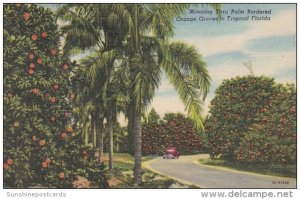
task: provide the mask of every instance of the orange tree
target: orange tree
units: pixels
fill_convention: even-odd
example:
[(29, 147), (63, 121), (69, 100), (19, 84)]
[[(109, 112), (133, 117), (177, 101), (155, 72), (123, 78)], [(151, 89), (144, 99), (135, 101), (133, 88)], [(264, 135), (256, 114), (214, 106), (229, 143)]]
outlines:
[(264, 106), (258, 114), (256, 121), (249, 129), (249, 132), (241, 140), (240, 147), (235, 151), (237, 161), (248, 163), (259, 163), (263, 164), (284, 166), (297, 164), (296, 163), (296, 91), (294, 85), (282, 86), (284, 85), (278, 85), (274, 94), (269, 99), (269, 103)]
[(211, 101), (210, 114), (206, 122), (206, 133), (208, 138), (208, 142), (210, 146), (210, 152), (211, 156), (222, 155), (223, 158), (234, 159), (236, 151), (240, 145), (241, 140), (249, 130), (250, 127), (256, 123), (258, 114), (264, 111), (264, 107), (267, 107), (275, 91), (275, 84), (274, 79), (261, 76), (262, 77), (250, 76), (243, 77), (238, 77), (223, 81), (219, 88), (217, 89), (215, 98)]
[(68, 57), (63, 57), (59, 50), (59, 42), (60, 36), (51, 11), (32, 4), (5, 4), (4, 9), (4, 161), (3, 165), (4, 171), (4, 187), (15, 188), (41, 187), (62, 188), (70, 188), (78, 176), (82, 176), (90, 180), (92, 187), (108, 187), (103, 165), (94, 160), (94, 151), (84, 147), (81, 140), (73, 126), (74, 122), (72, 115), (73, 102), (75, 96), (72, 91), (71, 76), (75, 63), (71, 63)]
[(142, 151), (143, 155), (154, 154), (161, 154), (165, 151), (166, 147), (171, 145), (175, 147), (179, 150), (180, 154), (192, 154), (201, 152), (202, 148), (201, 136), (194, 127), (192, 120), (180, 114), (175, 114), (171, 113), (165, 115), (164, 120), (158, 120), (152, 121), (148, 123), (143, 124), (142, 131)]

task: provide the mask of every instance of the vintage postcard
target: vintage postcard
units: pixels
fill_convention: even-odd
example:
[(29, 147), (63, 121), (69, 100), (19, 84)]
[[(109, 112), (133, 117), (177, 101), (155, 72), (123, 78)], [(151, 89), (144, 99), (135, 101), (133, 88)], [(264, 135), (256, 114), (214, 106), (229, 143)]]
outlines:
[[(55, 3), (49, 4), (3, 3), (3, 92), (3, 189), (130, 189), (296, 189), (297, 165), (296, 38), (297, 4), (274, 3), (264, 4), (239, 4), (213, 3), (209, 4), (107, 3)], [(25, 193), (5, 192), (5, 197), (30, 197)], [(249, 193), (236, 192), (232, 197), (250, 197)], [(278, 194), (275, 198), (287, 196)]]

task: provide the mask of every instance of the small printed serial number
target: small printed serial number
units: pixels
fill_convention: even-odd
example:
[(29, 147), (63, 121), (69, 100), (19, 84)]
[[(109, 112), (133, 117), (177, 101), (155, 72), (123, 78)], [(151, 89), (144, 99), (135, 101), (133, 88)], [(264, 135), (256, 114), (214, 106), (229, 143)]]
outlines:
[(272, 184), (289, 184), (289, 181), (272, 181)]

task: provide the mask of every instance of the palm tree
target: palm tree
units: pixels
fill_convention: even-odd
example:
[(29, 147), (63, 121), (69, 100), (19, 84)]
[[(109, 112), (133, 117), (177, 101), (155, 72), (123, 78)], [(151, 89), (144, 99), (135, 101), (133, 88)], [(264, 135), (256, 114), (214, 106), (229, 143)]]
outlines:
[(127, 39), (129, 47), (128, 50), (128, 63), (130, 67), (130, 100), (128, 112), (128, 129), (129, 135), (133, 135), (133, 150), (135, 159), (134, 174), (134, 179), (136, 184), (142, 184), (141, 153), (141, 117), (145, 107), (150, 104), (159, 85), (162, 72), (164, 70), (186, 107), (188, 115), (196, 122), (196, 126), (203, 129), (203, 125), (201, 121), (201, 100), (204, 99), (208, 91), (210, 83), (210, 78), (201, 57), (195, 49), (184, 44), (178, 43), (169, 44), (167, 38), (173, 35), (172, 25), (172, 21), (175, 16), (182, 14), (189, 5), (151, 4), (128, 4), (122, 5), (123, 13), (127, 14), (129, 30)]
[[(90, 87), (91, 93), (97, 93), (98, 96), (93, 98), (93, 102), (98, 109), (93, 113), (91, 115), (92, 123), (92, 128), (98, 130), (99, 159), (100, 161), (103, 150), (103, 136), (102, 132), (103, 126), (103, 116), (99, 116), (98, 112), (104, 112), (107, 122), (107, 131), (109, 134), (109, 161), (109, 168), (112, 169), (113, 138), (112, 134), (114, 114), (111, 109), (113, 107), (111, 87), (111, 76), (114, 71), (115, 62), (117, 59), (118, 51), (115, 50), (120, 42), (122, 41), (122, 36), (119, 32), (120, 25), (119, 25), (113, 21), (117, 20), (119, 21), (123, 19), (109, 12), (109, 7), (112, 5), (106, 4), (89, 5), (81, 4), (69, 4), (61, 7), (57, 13), (58, 18), (66, 22), (61, 28), (62, 33), (66, 35), (65, 39), (64, 52), (67, 53), (89, 50), (94, 52), (84, 60), (81, 62), (87, 66), (91, 66), (86, 80), (92, 80), (92, 85)], [(101, 121), (94, 124), (95, 118)], [(99, 90), (91, 90), (93, 87)]]
[(124, 99), (126, 102), (125, 92), (124, 94), (125, 89), (122, 87), (126, 86), (127, 77), (122, 67), (117, 67), (118, 59), (117, 60), (118, 53), (114, 50), (111, 50), (102, 52), (96, 51), (81, 60), (81, 62), (86, 68), (86, 75), (85, 79), (90, 79), (88, 89), (92, 91), (94, 96), (86, 95), (88, 98), (94, 102), (96, 107), (95, 111), (91, 114), (93, 118), (98, 119), (99, 122), (95, 123), (95, 127), (98, 133), (99, 159), (101, 160), (103, 149), (103, 120), (105, 117), (107, 123), (106, 128), (108, 137), (109, 153), (109, 169), (113, 169), (113, 127), (117, 119), (117, 115), (119, 111), (124, 109)]
[[(74, 34), (68, 34), (65, 50), (78, 48), (85, 49), (96, 47), (108, 50), (117, 49), (121, 51), (122, 58), (119, 64), (128, 70), (128, 74), (129, 84), (127, 88), (129, 92), (129, 102), (126, 114), (128, 118), (128, 133), (133, 137), (135, 162), (134, 173), (135, 183), (140, 185), (142, 181), (141, 174), (141, 117), (145, 109), (150, 103), (154, 96), (155, 92), (159, 85), (162, 72), (164, 70), (170, 81), (174, 86), (185, 105), (188, 114), (195, 122), (197, 127), (203, 128), (201, 120), (201, 102), (205, 97), (208, 91), (210, 78), (201, 57), (194, 48), (181, 43), (169, 43), (168, 38), (174, 35), (172, 22), (175, 16), (182, 14), (189, 5), (185, 4), (104, 4), (96, 5), (91, 4), (83, 6), (76, 5), (72, 11), (66, 7), (61, 10), (66, 20), (70, 22), (66, 27), (64, 32), (71, 32)], [(110, 81), (108, 81), (104, 90), (109, 91), (110, 85)], [(114, 67), (109, 67), (107, 74), (111, 75)], [(87, 13), (81, 11), (90, 6)], [(77, 10), (77, 14), (74, 18), (74, 13), (68, 13)]]
[[(104, 85), (107, 78), (105, 73), (104, 73), (106, 65), (105, 66), (106, 60), (110, 58), (102, 54), (94, 52), (80, 60), (82, 66), (82, 70), (75, 73), (79, 76), (83, 76), (81, 81), (76, 85), (78, 85), (79, 103), (84, 104), (85, 100), (88, 101), (88, 105), (90, 105), (89, 114), (92, 120), (91, 124), (93, 124), (92, 131), (94, 139), (93, 140), (93, 144), (94, 146), (98, 145), (99, 154), (98, 159), (101, 163), (103, 151), (103, 136), (104, 126), (105, 110), (104, 112), (105, 106), (102, 93)], [(80, 98), (81, 94), (83, 98)]]

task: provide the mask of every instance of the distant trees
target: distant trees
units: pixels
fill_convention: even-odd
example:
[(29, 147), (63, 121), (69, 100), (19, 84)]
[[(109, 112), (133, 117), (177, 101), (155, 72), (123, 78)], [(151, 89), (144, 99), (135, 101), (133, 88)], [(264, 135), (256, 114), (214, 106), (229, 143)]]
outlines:
[[(165, 115), (162, 121), (156, 120), (143, 124), (142, 133), (142, 155), (162, 155), (166, 148), (171, 145), (175, 147), (179, 150), (180, 154), (193, 154), (198, 153), (203, 151), (202, 146), (202, 139), (199, 131), (195, 129), (192, 120), (188, 118), (181, 114), (170, 113)], [(149, 114), (149, 116), (154, 114), (155, 110), (153, 109)]]
[(152, 108), (148, 114), (146, 118), (146, 123), (148, 124), (155, 123), (159, 123), (161, 119), (157, 112), (156, 112), (154, 108)]

